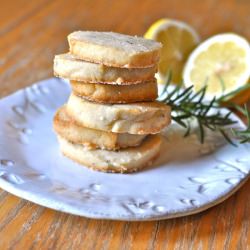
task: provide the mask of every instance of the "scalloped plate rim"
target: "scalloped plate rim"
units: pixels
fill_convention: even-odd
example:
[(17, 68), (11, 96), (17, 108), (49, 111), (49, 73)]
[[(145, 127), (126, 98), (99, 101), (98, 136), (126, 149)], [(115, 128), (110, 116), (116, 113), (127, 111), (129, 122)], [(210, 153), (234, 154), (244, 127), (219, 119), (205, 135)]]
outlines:
[[(182, 217), (196, 214), (208, 210), (208, 209), (220, 204), (226, 200), (239, 190), (249, 179), (250, 175), (248, 173), (248, 176), (240, 181), (237, 186), (236, 186), (229, 192), (206, 204), (195, 208), (191, 208), (181, 212), (179, 211), (172, 213), (163, 214), (158, 216), (140, 217), (139, 215), (127, 217), (126, 215), (122, 215), (119, 217), (114, 217), (100, 213), (96, 213), (86, 212), (87, 210), (79, 212), (79, 210), (74, 211), (74, 210), (69, 204), (63, 205), (68, 208), (61, 209), (62, 206), (50, 206), (49, 203), (51, 201), (56, 204), (61, 203), (58, 201), (47, 199), (46, 203), (37, 201), (40, 198), (44, 198), (44, 196), (39, 194), (40, 195), (35, 195), (31, 192), (30, 192), (16, 188), (12, 185), (8, 183), (4, 183), (5, 181), (0, 179), (0, 188), (18, 197), (41, 206), (57, 211), (70, 214), (72, 215), (81, 216), (88, 218), (95, 219), (99, 219), (119, 221), (147, 221), (162, 220)], [(34, 199), (30, 198), (34, 196)]]

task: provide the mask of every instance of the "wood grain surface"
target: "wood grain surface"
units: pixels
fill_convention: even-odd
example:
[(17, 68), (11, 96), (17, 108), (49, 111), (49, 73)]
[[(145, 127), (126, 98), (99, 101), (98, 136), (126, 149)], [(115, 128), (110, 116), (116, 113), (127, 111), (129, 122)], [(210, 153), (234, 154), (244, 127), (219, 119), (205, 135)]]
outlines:
[[(145, 0), (141, 1), (131, 0), (117, 1), (105, 0), (86, 0), (82, 1), (72, 0), (57, 0), (53, 1), (39, 0), (34, 1), (22, 0), (0, 1), (0, 97), (5, 96), (36, 81), (52, 76), (52, 61), (55, 54), (67, 51), (66, 35), (75, 30), (109, 30), (131, 34), (142, 35), (153, 21), (163, 17), (180, 19), (193, 25), (201, 35), (203, 39), (219, 32), (233, 31), (243, 35), (250, 40), (250, 0), (201, 0)], [(234, 249), (250, 250), (250, 180), (238, 192), (222, 204), (196, 215), (175, 219), (156, 222), (121, 222), (87, 219), (50, 210), (18, 198), (0, 190), (0, 249), (122, 249), (188, 249)]]

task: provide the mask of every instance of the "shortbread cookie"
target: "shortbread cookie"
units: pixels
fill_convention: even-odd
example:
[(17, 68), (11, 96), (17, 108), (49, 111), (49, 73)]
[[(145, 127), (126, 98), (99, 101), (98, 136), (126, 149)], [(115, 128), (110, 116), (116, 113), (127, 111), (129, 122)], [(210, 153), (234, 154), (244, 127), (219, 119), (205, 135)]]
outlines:
[(171, 111), (170, 107), (162, 103), (156, 101), (152, 102), (146, 102), (127, 104), (115, 104), (111, 105), (107, 104), (100, 104), (87, 101), (82, 98), (77, 96), (72, 93), (68, 101), (67, 107), (67, 111), (68, 115), (72, 118), (79, 124), (86, 127), (101, 130), (113, 132), (118, 133), (141, 134), (154, 134), (159, 132), (166, 126), (170, 123), (171, 119), (170, 113)]
[(58, 137), (59, 142), (61, 151), (64, 155), (73, 160), (91, 169), (106, 172), (113, 172), (124, 173), (137, 171), (147, 166), (151, 165), (154, 159), (159, 155), (161, 143), (161, 137), (157, 135), (151, 135), (144, 140), (140, 146), (119, 150), (121, 151), (110, 151), (98, 149), (90, 150), (82, 145), (70, 143), (70, 142), (61, 137)]
[(160, 52), (162, 45), (158, 42), (140, 37), (127, 35), (111, 32), (83, 31), (78, 31), (71, 33), (68, 37), (70, 51), (76, 58), (91, 62), (103, 64), (109, 66), (117, 67), (134, 68), (138, 68), (151, 67), (157, 64), (159, 60)]
[(157, 85), (156, 81), (152, 81), (144, 82), (139, 84), (127, 85), (114, 85), (94, 83), (87, 83), (76, 81), (71, 81), (72, 91), (77, 95), (83, 97), (88, 100), (101, 103), (130, 103), (148, 101), (152, 101), (156, 99), (158, 95)]
[(72, 80), (87, 82), (95, 82), (93, 83), (102, 82), (108, 84), (120, 84), (125, 85), (135, 84), (140, 82), (154, 79), (154, 75), (157, 70), (156, 66), (145, 68), (138, 69), (134, 68), (130, 69), (126, 68), (121, 68), (109, 67), (102, 64), (98, 64), (76, 59), (74, 56), (68, 53), (66, 54), (56, 55), (54, 59), (54, 75), (60, 77)]
[(121, 134), (116, 133), (103, 131), (84, 127), (77, 124), (67, 114), (65, 106), (59, 108), (55, 115), (53, 123), (54, 129), (57, 134), (69, 141), (76, 144), (82, 144), (90, 149), (97, 148), (105, 149), (110, 150), (115, 150), (123, 148), (138, 146), (146, 136), (144, 135), (133, 135), (126, 133), (119, 133)]

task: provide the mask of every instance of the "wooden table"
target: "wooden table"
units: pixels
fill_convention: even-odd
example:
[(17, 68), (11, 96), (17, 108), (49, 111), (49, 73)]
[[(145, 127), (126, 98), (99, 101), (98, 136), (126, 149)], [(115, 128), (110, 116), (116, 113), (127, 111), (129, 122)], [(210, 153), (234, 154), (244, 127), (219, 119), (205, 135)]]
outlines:
[[(142, 35), (152, 22), (162, 17), (176, 18), (186, 21), (195, 27), (204, 39), (205, 38), (219, 32), (234, 31), (250, 39), (250, 0), (244, 0), (202, 0), (174, 0), (145, 0), (141, 1), (129, 0), (125, 1), (97, 0), (72, 1), (60, 0), (51, 1), (41, 0), (32, 1), (24, 0), (1, 1), (0, 19), (0, 96), (2, 97), (34, 82), (52, 76), (52, 61), (55, 54), (67, 51), (66, 35), (75, 30), (109, 30), (131, 34)], [(18, 198), (0, 190), (0, 249), (143, 249), (250, 249), (250, 180), (239, 191), (228, 200), (217, 206), (199, 214), (182, 218), (156, 222), (122, 222), (87, 219), (58, 212), (39, 206)]]

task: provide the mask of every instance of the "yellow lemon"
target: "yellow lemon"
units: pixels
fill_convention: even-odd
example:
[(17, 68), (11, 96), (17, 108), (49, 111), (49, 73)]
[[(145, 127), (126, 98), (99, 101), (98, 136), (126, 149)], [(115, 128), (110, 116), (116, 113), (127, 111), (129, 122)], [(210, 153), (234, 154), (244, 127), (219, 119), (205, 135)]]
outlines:
[(227, 33), (225, 34), (215, 35), (202, 43), (193, 51), (188, 59), (184, 69), (183, 76), (185, 86), (189, 87), (189, 86), (193, 85), (196, 92), (204, 86), (207, 86), (206, 97), (207, 99), (211, 99), (215, 96), (220, 97), (238, 89), (243, 87), (247, 83), (250, 76), (250, 47), (248, 41), (244, 38), (238, 35), (231, 33)]
[(167, 19), (161, 19), (152, 24), (144, 36), (146, 38), (155, 40), (162, 43), (163, 46), (157, 76), (158, 83), (165, 83), (168, 72), (171, 71), (172, 75), (172, 83), (180, 83), (182, 79), (182, 70), (187, 58), (192, 50), (196, 47), (200, 40), (199, 36), (193, 28), (187, 24), (183, 22), (175, 20)]

